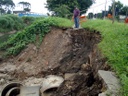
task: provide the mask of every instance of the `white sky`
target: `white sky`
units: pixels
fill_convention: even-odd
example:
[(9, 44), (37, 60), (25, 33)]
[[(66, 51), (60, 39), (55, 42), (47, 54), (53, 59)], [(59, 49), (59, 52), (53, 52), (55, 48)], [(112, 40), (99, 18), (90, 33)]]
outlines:
[[(106, 5), (106, 10), (108, 10), (108, 7), (112, 4), (112, 0), (100, 0), (96, 0), (96, 3), (91, 6), (88, 10), (86, 14), (89, 14), (87, 13), (91, 12), (95, 13), (102, 12), (102, 10), (105, 10), (105, 3)], [(128, 0), (114, 0), (116, 1), (120, 1), (123, 5), (127, 5), (128, 7)], [(107, 3), (105, 2), (107, 1)]]
[(25, 2), (29, 2), (31, 5), (31, 12), (41, 13), (45, 14), (48, 13), (48, 10), (45, 8), (46, 0), (13, 0), (13, 1), (15, 4), (16, 5), (15, 10), (22, 10), (23, 9), (22, 6), (21, 6), (17, 3), (24, 1)]
[[(22, 1), (31, 3), (31, 12), (41, 13), (45, 14), (48, 13), (48, 10), (45, 8), (46, 0), (13, 0), (16, 5), (15, 11), (16, 10), (22, 10), (22, 7), (18, 5), (19, 4), (17, 3)], [(96, 3), (94, 4), (89, 8), (87, 13), (92, 12), (96, 13), (99, 12), (100, 12), (105, 9), (105, 4), (106, 0), (96, 0)], [(117, 0), (115, 1), (119, 1), (125, 5), (128, 5), (128, 0)], [(108, 6), (111, 5), (112, 1), (113, 0), (107, 0), (106, 10), (107, 8), (108, 10)]]

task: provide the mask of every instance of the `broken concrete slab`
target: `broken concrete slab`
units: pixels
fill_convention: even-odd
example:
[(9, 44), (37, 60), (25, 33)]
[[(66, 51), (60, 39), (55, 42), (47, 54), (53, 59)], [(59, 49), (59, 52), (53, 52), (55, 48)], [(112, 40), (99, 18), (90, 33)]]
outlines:
[(119, 94), (120, 87), (120, 83), (118, 78), (116, 76), (114, 72), (107, 71), (101, 70), (99, 70), (98, 73), (99, 77), (103, 79), (104, 83), (104, 87), (105, 85), (107, 87), (107, 91), (104, 92), (98, 95), (99, 96), (108, 96), (106, 95), (115, 96), (120, 96), (116, 94)]
[(20, 96), (40, 96), (40, 86), (35, 86), (27, 87), (23, 86), (21, 87)]

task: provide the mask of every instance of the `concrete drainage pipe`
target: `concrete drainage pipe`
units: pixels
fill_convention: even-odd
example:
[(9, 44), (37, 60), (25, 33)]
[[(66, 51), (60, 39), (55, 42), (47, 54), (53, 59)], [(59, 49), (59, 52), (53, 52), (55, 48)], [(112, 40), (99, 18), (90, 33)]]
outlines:
[(20, 87), (23, 85), (19, 83), (11, 83), (9, 84), (8, 84), (4, 87), (0, 96), (18, 96), (16, 95), (20, 94)]
[(50, 76), (46, 76), (44, 79), (43, 84), (41, 89), (41, 93), (43, 93), (48, 90), (55, 88), (58, 88), (64, 80), (62, 77), (53, 75), (48, 75)]

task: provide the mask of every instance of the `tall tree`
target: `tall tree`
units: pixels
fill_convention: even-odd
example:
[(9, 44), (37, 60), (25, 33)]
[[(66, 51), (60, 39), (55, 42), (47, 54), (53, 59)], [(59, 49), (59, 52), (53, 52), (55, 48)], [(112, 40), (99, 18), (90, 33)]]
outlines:
[(92, 19), (94, 14), (91, 12), (89, 13), (88, 14), (88, 18), (91, 19)]
[(7, 12), (6, 13), (10, 11), (10, 12), (14, 9), (15, 5), (13, 1), (11, 0), (0, 0), (0, 11), (1, 13), (5, 12), (3, 13)]
[(91, 6), (94, 0), (47, 0), (46, 8), (49, 8), (47, 9), (53, 13), (51, 14), (57, 15), (55, 16), (65, 17), (69, 16), (68, 17), (72, 15), (74, 8), (76, 5), (80, 10), (81, 12), (82, 10), (81, 14), (84, 13), (86, 13), (87, 10), (86, 9)]
[[(116, 2), (115, 3), (115, 14), (116, 16), (123, 15), (128, 15), (128, 6), (124, 6), (120, 1)], [(108, 13), (112, 13), (112, 9), (113, 5), (109, 6), (109, 8)]]
[(128, 6), (125, 6), (121, 9), (120, 14), (122, 15), (124, 15), (128, 16)]
[(20, 2), (17, 4), (22, 5), (24, 11), (30, 11), (31, 9), (31, 4), (29, 2), (25, 2), (24, 1)]

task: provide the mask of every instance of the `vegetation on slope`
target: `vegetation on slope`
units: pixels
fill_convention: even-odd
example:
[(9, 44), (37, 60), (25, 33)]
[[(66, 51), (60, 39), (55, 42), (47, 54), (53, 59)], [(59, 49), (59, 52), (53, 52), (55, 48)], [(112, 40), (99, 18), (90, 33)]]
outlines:
[(35, 21), (36, 18), (32, 17), (23, 17), (21, 18), (17, 16), (13, 15), (3, 15), (1, 16), (0, 17), (0, 32), (2, 33), (9, 32), (15, 30), (21, 30), (26, 26), (30, 25), (31, 24)]
[(23, 28), (24, 26), (23, 22), (19, 17), (12, 15), (2, 15), (4, 16), (0, 16), (0, 32), (8, 32), (14, 30), (19, 30)]
[(118, 75), (121, 81), (121, 83), (123, 87), (123, 96), (127, 96), (128, 88), (128, 26), (122, 23), (116, 23), (112, 24), (111, 21), (105, 20), (90, 20), (85, 23), (81, 25), (85, 28), (94, 29), (101, 32), (101, 34), (103, 38), (100, 44), (99, 43), (99, 48), (100, 48), (105, 57), (107, 57), (109, 62)]
[(37, 39), (37, 35), (39, 40), (39, 41), (37, 45), (41, 45), (39, 44), (41, 43), (43, 38), (45, 35), (46, 34), (50, 31), (50, 27), (52, 26), (63, 27), (70, 27), (72, 26), (72, 22), (70, 20), (66, 19), (59, 18), (53, 17), (49, 17), (51, 18), (40, 19), (35, 22), (28, 27), (27, 26), (24, 30), (17, 33), (10, 37), (7, 42), (5, 42), (0, 45), (0, 49), (6, 51), (6, 55), (17, 55), (22, 49), (26, 47), (27, 44), (32, 43), (37, 43), (36, 41)]

